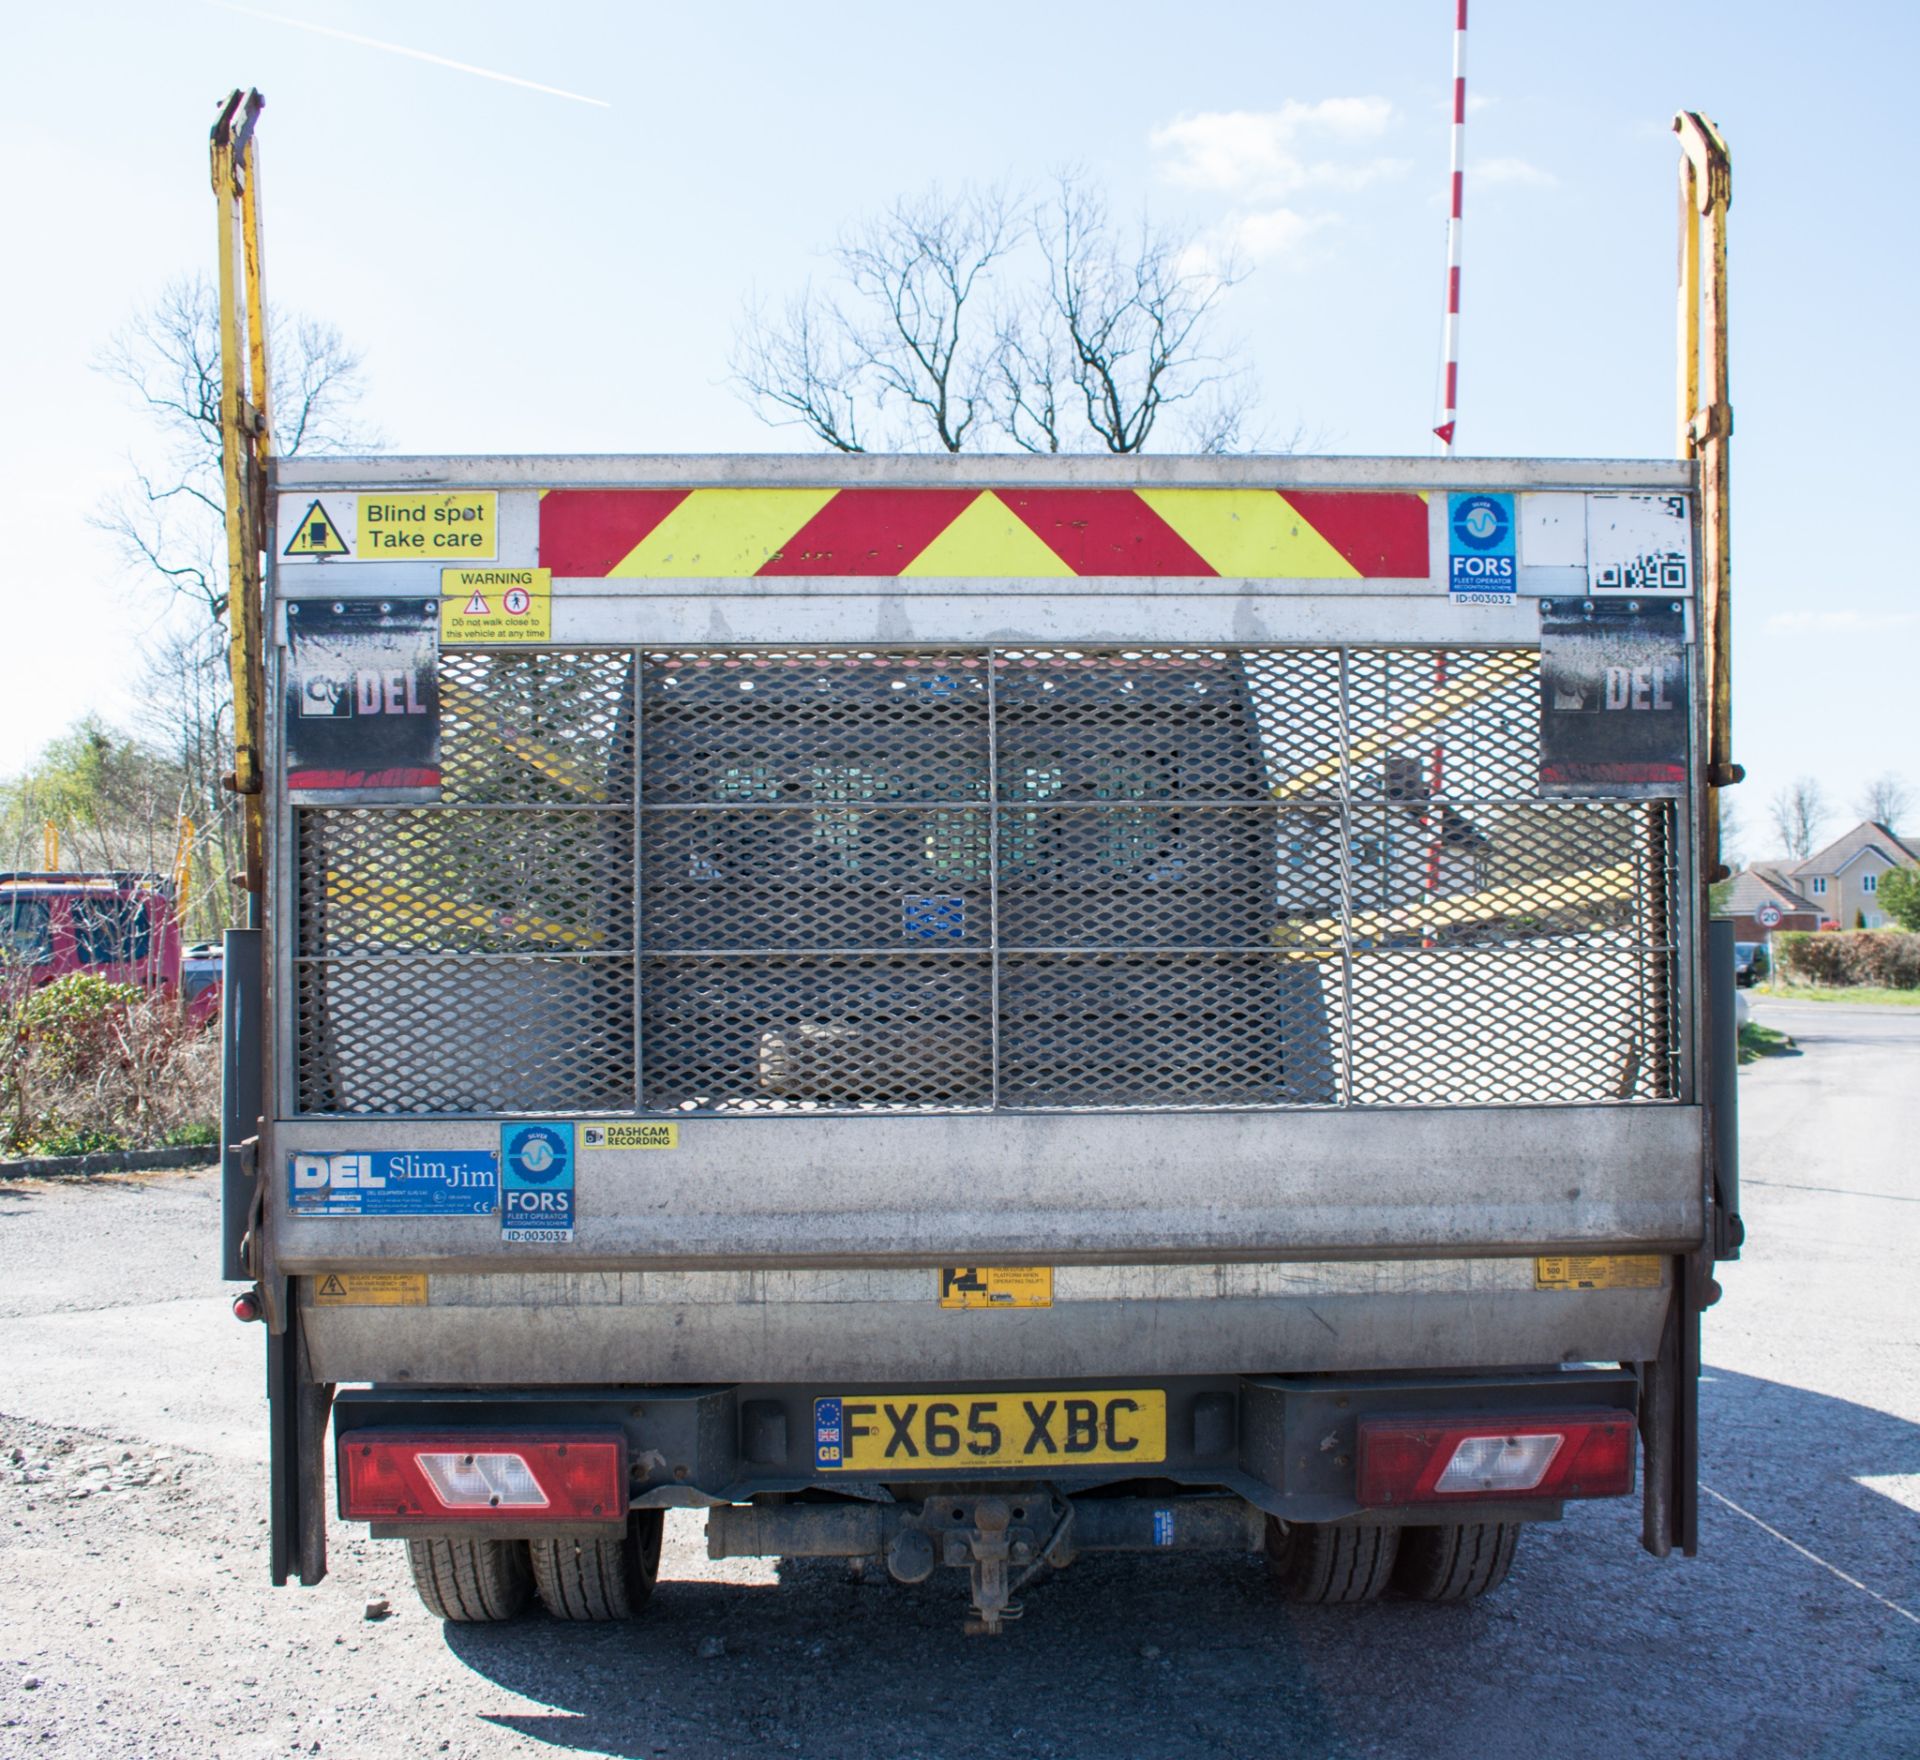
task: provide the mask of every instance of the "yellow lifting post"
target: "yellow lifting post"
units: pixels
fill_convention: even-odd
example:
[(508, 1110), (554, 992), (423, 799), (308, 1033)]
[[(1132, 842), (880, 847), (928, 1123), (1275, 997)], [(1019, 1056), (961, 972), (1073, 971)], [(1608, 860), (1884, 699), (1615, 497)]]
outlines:
[(211, 172), (219, 219), (218, 287), (221, 366), (221, 424), (228, 567), (229, 660), (234, 699), (235, 766), (225, 783), (242, 797), (244, 824), (244, 886), (257, 897), (264, 887), (264, 682), (262, 652), (262, 554), (265, 546), (270, 438), (268, 344), (260, 228), (258, 153), (253, 134), (264, 102), (258, 91), (233, 91), (211, 134)]
[(1698, 461), (1703, 543), (1703, 618), (1709, 698), (1707, 783), (1701, 845), (1704, 872), (1709, 883), (1728, 877), (1720, 852), (1718, 791), (1742, 781), (1745, 772), (1731, 757), (1730, 443), (1733, 421), (1728, 387), (1727, 218), (1731, 198), (1730, 158), (1724, 138), (1711, 120), (1697, 112), (1680, 112), (1672, 124), (1680, 139), (1678, 298), (1678, 454)]

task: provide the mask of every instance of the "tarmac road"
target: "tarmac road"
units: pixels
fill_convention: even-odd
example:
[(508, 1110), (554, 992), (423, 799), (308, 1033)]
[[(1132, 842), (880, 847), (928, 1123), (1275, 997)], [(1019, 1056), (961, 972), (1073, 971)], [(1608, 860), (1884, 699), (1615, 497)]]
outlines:
[(1484, 1760), (1486, 1755), (1920, 1756), (1920, 1033), (1920, 1012), (1761, 1002), (1756, 1017), (1793, 1033), (1803, 1052), (1742, 1073), (1748, 1256), (1722, 1271), (1727, 1297), (1707, 1318), (1702, 1556), (1656, 1563), (1637, 1548), (1638, 1502), (1584, 1507), (1527, 1535), (1507, 1588), (1477, 1606), (1296, 1610), (1270, 1598), (1258, 1560), (1092, 1558), (1028, 1594), (1027, 1619), (1003, 1641), (964, 1638), (962, 1577), (944, 1571), (919, 1590), (852, 1583), (842, 1566), (706, 1562), (697, 1517), (673, 1516), (660, 1594), (632, 1627), (441, 1628), (413, 1599), (401, 1548), (335, 1531), (332, 1576), (310, 1592), (266, 1587), (260, 1336), (228, 1319), (214, 1264), (217, 1194), (208, 1173), (0, 1186), (0, 1756), (515, 1755), (940, 1757), (1393, 1755)]

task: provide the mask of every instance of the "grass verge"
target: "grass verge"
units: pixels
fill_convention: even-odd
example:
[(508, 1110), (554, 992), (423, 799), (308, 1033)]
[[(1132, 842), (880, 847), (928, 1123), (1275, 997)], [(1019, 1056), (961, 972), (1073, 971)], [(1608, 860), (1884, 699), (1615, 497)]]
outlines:
[(1777, 1030), (1750, 1022), (1740, 1028), (1738, 1039), (1738, 1062), (1744, 1065), (1765, 1057), (1786, 1055), (1796, 1052), (1798, 1048), (1790, 1036)]
[(1757, 997), (1784, 1000), (1920, 1007), (1920, 989), (1898, 989), (1874, 987), (1810, 986), (1786, 985), (1757, 987), (1751, 994)]

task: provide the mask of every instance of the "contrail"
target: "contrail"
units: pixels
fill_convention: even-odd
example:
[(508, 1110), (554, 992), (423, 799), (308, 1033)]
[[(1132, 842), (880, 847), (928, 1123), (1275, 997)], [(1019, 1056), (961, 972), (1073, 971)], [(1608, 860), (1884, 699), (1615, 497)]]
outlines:
[(432, 53), (322, 25), (270, 13), (229, 0), (211, 0), (226, 10), (440, 66), (561, 98), (601, 108), (611, 108), (609, 102), (540, 83), (509, 74), (461, 62)]

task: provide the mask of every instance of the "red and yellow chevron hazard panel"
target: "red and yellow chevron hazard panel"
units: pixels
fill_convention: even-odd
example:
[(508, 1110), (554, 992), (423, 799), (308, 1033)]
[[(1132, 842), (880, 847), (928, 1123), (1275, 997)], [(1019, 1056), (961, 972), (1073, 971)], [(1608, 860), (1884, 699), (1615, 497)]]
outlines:
[(1223, 577), (1269, 579), (1427, 579), (1430, 571), (1427, 496), (1417, 492), (1241, 489), (1009, 489), (833, 489), (552, 490), (540, 502), (539, 564), (560, 578), (722, 578), (804, 576), (947, 577)]

